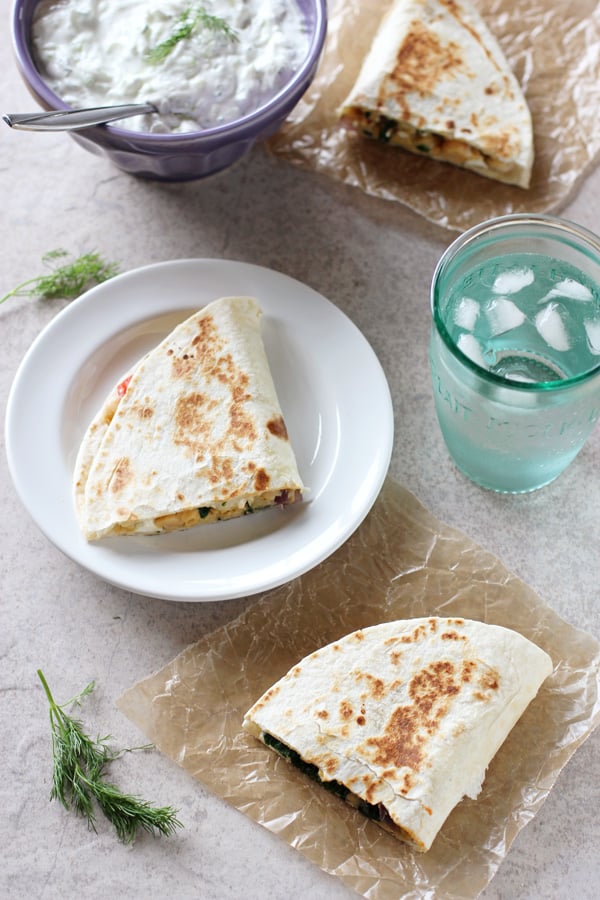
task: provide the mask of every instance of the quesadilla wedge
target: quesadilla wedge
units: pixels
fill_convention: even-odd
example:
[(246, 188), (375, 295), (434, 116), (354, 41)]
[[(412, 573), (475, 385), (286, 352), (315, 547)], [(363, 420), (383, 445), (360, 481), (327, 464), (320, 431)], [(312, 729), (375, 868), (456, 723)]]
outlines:
[(395, 0), (383, 19), (353, 87), (339, 111), (342, 122), (366, 136), (430, 158), (454, 164), (495, 180), (525, 188), (529, 187), (534, 154), (531, 114), (521, 88), (499, 45), (470, 0)]
[(156, 348), (142, 358), (111, 392), (87, 430), (78, 453), (74, 475), (75, 508), (83, 534), (89, 541), (113, 535), (156, 534), (243, 515), (269, 506), (282, 506), (301, 500), (302, 483), (270, 371), (260, 331), (261, 309), (252, 297), (231, 297), (214, 301), (176, 327)]
[(356, 631), (312, 653), (297, 664), (253, 705), (244, 718), (242, 727), (414, 849), (427, 852), (450, 811), (465, 796), (478, 797), (488, 765), (553, 668), (549, 655), (514, 630), (465, 619), (432, 617), (389, 622)]

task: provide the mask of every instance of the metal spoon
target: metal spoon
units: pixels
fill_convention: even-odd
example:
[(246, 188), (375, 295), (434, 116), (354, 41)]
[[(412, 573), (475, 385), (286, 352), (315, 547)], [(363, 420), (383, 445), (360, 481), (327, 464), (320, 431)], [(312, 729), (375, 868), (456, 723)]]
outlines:
[(159, 111), (153, 103), (139, 103), (114, 106), (107, 106), (82, 109), (49, 111), (29, 114), (5, 114), (1, 117), (10, 127), (21, 130), (38, 131), (71, 131), (85, 128), (145, 113), (155, 113)]

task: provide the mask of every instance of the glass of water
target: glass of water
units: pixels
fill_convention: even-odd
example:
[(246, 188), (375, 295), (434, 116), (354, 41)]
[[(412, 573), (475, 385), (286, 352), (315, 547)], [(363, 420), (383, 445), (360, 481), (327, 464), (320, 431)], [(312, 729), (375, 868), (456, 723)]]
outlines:
[(600, 238), (574, 223), (551, 216), (518, 214), (492, 219), (467, 231), (452, 243), (437, 264), (431, 287), (432, 324), (430, 354), (435, 404), (443, 437), (456, 466), (477, 484), (499, 492), (518, 493), (534, 490), (554, 480), (576, 457), (600, 416)]

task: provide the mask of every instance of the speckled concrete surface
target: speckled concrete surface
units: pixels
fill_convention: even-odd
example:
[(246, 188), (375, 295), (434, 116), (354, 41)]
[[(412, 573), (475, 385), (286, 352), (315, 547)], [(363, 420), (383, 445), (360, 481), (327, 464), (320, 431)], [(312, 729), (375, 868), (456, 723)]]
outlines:
[[(250, 261), (280, 270), (314, 287), (348, 314), (370, 341), (385, 368), (394, 400), (396, 433), (391, 472), (439, 518), (465, 531), (535, 589), (560, 615), (599, 638), (600, 564), (600, 429), (572, 466), (555, 484), (531, 496), (502, 497), (477, 489), (456, 472), (448, 460), (436, 422), (427, 370), (428, 286), (434, 264), (452, 236), (398, 206), (382, 203), (271, 159), (259, 149), (228, 173), (203, 183), (172, 185), (141, 182), (123, 175), (64, 136), (20, 134), (0, 129), (0, 168), (2, 261), (0, 295), (38, 270), (43, 253), (60, 246), (79, 252), (95, 248), (125, 270), (166, 259), (200, 256)], [(0, 467), (2, 510), (0, 548), (1, 605), (0, 649), (2, 802), (0, 894), (12, 898), (104, 897), (114, 892), (123, 898), (156, 897), (251, 900), (349, 899), (353, 894), (278, 840), (211, 795), (158, 753), (127, 758), (120, 772), (141, 795), (178, 807), (187, 827), (173, 840), (142, 839), (132, 848), (123, 848), (101, 822), (96, 834), (48, 799), (50, 787), (48, 721), (35, 669), (42, 666), (62, 697), (70, 696), (93, 678), (99, 684), (84, 713), (100, 732), (114, 734), (122, 745), (135, 744), (140, 735), (114, 706), (122, 691), (175, 656), (184, 646), (236, 616), (251, 600), (216, 604), (178, 604), (134, 596), (105, 584), (64, 557), (38, 530), (14, 493), (3, 455)], [(599, 896), (600, 734), (596, 733), (581, 747), (562, 774), (540, 813), (521, 833), (483, 897), (585, 900)], [(64, 304), (14, 299), (0, 308), (3, 351), (0, 363), (2, 418), (14, 373), (32, 340)], [(25, 110), (33, 106), (11, 62), (6, 26), (0, 32), (1, 111)], [(597, 229), (600, 200), (600, 171), (591, 173), (564, 213), (583, 225)], [(2, 23), (8, 21), (9, 0), (0, 0)]]

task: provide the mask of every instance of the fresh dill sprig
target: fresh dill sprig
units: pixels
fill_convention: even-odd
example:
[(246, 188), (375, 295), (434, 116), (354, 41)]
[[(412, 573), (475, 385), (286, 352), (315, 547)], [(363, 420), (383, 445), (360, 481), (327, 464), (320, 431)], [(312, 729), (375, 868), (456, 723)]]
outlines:
[[(37, 670), (48, 700), (52, 743), (53, 773), (50, 799), (58, 799), (67, 810), (73, 810), (86, 819), (90, 828), (96, 831), (96, 818), (95, 809), (96, 805), (114, 827), (120, 840), (125, 843), (132, 843), (139, 829), (152, 833), (171, 834), (182, 825), (176, 816), (177, 811), (170, 807), (156, 807), (134, 796), (123, 793), (105, 778), (107, 765), (129, 750), (114, 750), (108, 745), (109, 736), (93, 740), (85, 733), (81, 722), (66, 713), (64, 708), (74, 704), (80, 705), (82, 699), (93, 691), (95, 685), (93, 681), (66, 704), (57, 705), (41, 670)], [(142, 747), (129, 749), (148, 749), (152, 744)]]
[(238, 42), (236, 31), (230, 27), (225, 20), (220, 17), (211, 14), (202, 6), (187, 7), (178, 18), (176, 26), (171, 35), (155, 47), (146, 51), (145, 55), (147, 60), (155, 64), (164, 61), (178, 43), (190, 37), (196, 28), (201, 25), (213, 31), (222, 33), (233, 42)]
[(0, 304), (14, 296), (38, 297), (42, 299), (53, 299), (57, 298), (72, 299), (78, 296), (89, 286), (100, 283), (116, 275), (119, 269), (118, 264), (104, 262), (97, 252), (86, 253), (69, 262), (56, 266), (56, 261), (66, 259), (69, 255), (66, 250), (58, 249), (44, 254), (41, 262), (53, 269), (49, 273), (32, 278), (20, 284), (0, 298)]

